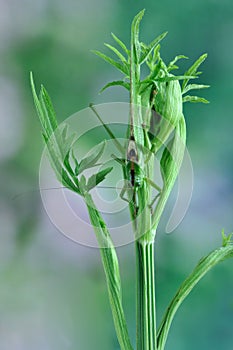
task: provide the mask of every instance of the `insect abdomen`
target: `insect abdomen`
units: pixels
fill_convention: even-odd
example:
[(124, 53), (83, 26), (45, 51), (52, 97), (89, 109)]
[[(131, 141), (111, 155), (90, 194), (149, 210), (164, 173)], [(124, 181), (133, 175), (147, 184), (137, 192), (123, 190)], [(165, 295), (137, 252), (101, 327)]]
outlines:
[(131, 186), (137, 188), (142, 186), (143, 178), (142, 170), (138, 164), (133, 162), (129, 162), (127, 165), (129, 175), (130, 179)]

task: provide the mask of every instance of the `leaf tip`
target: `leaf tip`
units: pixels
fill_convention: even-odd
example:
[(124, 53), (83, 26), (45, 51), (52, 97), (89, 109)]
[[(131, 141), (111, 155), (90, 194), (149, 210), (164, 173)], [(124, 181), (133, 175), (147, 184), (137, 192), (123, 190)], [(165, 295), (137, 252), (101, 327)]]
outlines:
[(145, 8), (141, 10), (138, 14), (139, 17), (142, 17), (144, 14), (146, 10)]
[(31, 71), (29, 73), (30, 81), (32, 84), (33, 80), (33, 72)]
[(233, 243), (232, 241), (233, 233), (231, 233), (227, 235), (226, 236), (225, 231), (223, 228), (221, 232), (222, 236), (222, 246), (224, 247), (228, 246), (228, 245)]
[(36, 93), (35, 85), (34, 80), (33, 73), (34, 72), (30, 71), (30, 76), (29, 74), (30, 79), (30, 83), (32, 91), (35, 96)]

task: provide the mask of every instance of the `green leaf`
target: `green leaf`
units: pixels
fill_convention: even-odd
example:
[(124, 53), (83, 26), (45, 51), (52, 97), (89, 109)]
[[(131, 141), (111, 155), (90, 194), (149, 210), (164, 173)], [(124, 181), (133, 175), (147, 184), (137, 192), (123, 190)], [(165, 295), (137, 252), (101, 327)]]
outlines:
[(208, 255), (201, 259), (193, 271), (181, 285), (179, 289), (168, 307), (158, 331), (157, 337), (158, 341), (158, 350), (164, 350), (171, 325), (174, 317), (177, 311), (183, 302), (196, 285), (206, 274), (209, 271), (216, 265), (221, 262), (229, 258), (233, 258), (233, 246), (232, 241), (229, 240), (224, 246), (217, 249), (212, 252)]
[(142, 97), (144, 93), (145, 95), (145, 91), (146, 93), (150, 87), (150, 91), (151, 89), (151, 88), (154, 84), (155, 86), (154, 80), (149, 80), (149, 78), (146, 82), (146, 80), (141, 82), (139, 90), (139, 93)]
[(77, 135), (75, 134), (77, 133), (74, 133), (70, 134), (70, 135), (61, 141), (65, 142), (64, 149), (70, 149), (72, 147), (76, 140)]
[(194, 84), (190, 84), (188, 85), (182, 90), (182, 94), (184, 94), (189, 91), (192, 90), (199, 89), (203, 89), (211, 87), (208, 85)]
[(65, 157), (68, 152), (70, 152), (71, 149), (76, 140), (76, 136), (77, 137), (75, 133), (71, 133), (69, 136), (68, 131), (69, 127), (66, 123), (62, 123), (58, 128), (54, 134), (52, 135), (54, 140), (57, 144), (59, 149), (60, 149), (61, 155), (63, 157)]
[[(76, 140), (76, 136), (77, 137), (75, 133), (73, 133), (69, 135), (67, 135), (67, 133), (68, 127), (67, 129), (65, 125), (61, 130), (55, 132), (55, 135), (59, 143), (61, 151), (62, 150), (62, 155), (66, 155), (66, 153), (70, 151), (73, 146)], [(66, 135), (67, 136), (63, 137), (64, 131), (63, 133), (64, 128), (66, 128), (66, 132), (65, 130)]]
[(47, 134), (46, 136), (42, 131), (42, 137), (44, 140), (45, 144), (47, 144), (48, 140)]
[(46, 136), (46, 141), (49, 137), (49, 131), (47, 127), (46, 121), (44, 117), (44, 114), (43, 109), (37, 95), (36, 91), (33, 77), (33, 73), (31, 71), (30, 73), (30, 80), (31, 86), (34, 102), (37, 112), (39, 118), (43, 131), (43, 135)]
[(33, 79), (32, 73), (30, 73), (30, 77), (31, 85), (34, 101), (37, 111), (42, 127), (42, 135), (47, 146), (48, 155), (52, 166), (54, 170), (59, 181), (63, 184), (68, 188), (77, 193), (80, 194), (80, 192), (77, 178), (75, 176), (69, 161), (69, 155), (71, 148), (71, 146), (74, 141), (75, 135), (71, 135), (67, 137), (68, 126), (65, 124), (59, 128), (57, 128), (57, 122), (55, 113), (49, 96), (47, 92), (43, 86), (41, 87), (40, 96), (40, 100), (37, 96)]
[[(178, 129), (175, 130), (175, 134), (172, 140), (169, 142), (167, 147), (165, 147), (160, 163), (161, 167), (163, 180), (165, 189), (167, 192), (167, 189), (171, 187), (171, 184), (174, 184), (176, 178), (178, 174), (179, 170), (183, 157), (184, 150), (185, 144), (184, 142), (185, 138), (185, 124), (183, 119), (183, 121), (182, 128), (180, 128), (182, 131), (178, 131)], [(184, 133), (184, 136), (181, 135), (182, 132)]]
[(233, 233), (231, 233), (228, 235), (226, 235), (224, 229), (222, 231), (222, 246), (225, 247), (229, 245), (232, 245), (233, 243), (232, 241)]
[(176, 65), (173, 65), (171, 66), (166, 70), (169, 72), (173, 70), (176, 70), (180, 68)]
[(156, 230), (162, 214), (170, 194), (173, 187), (175, 183), (180, 167), (182, 163), (184, 153), (186, 141), (186, 126), (184, 117), (183, 115), (179, 117), (179, 121), (175, 129), (174, 136), (169, 142), (167, 146), (164, 150), (160, 161), (161, 173), (163, 180), (163, 187), (156, 207), (152, 216), (152, 221), (153, 229)]
[(141, 87), (146, 84), (148, 84), (148, 86), (146, 88), (151, 85), (154, 85), (156, 82), (158, 78), (157, 77), (160, 71), (161, 71), (162, 65), (162, 60), (159, 60), (159, 61), (151, 72), (145, 79), (140, 82), (140, 92), (143, 91), (144, 91), (144, 86), (142, 89)]
[(161, 41), (162, 41), (167, 34), (169, 32), (164, 32), (153, 40), (146, 48), (141, 56), (140, 61), (139, 60), (140, 65), (144, 63), (148, 58), (152, 52), (156, 47), (159, 43)]
[(131, 50), (134, 57), (134, 61), (136, 64), (140, 62), (140, 50), (139, 33), (139, 29), (140, 23), (144, 14), (145, 10), (144, 8), (143, 10), (138, 13), (134, 18), (132, 22), (131, 31)]
[(127, 66), (119, 63), (120, 62), (117, 62), (111, 58), (104, 54), (96, 50), (92, 50), (92, 52), (104, 60), (109, 63), (113, 66), (115, 67), (127, 76), (129, 76), (129, 71)]
[(105, 43), (104, 45), (114, 52), (122, 62), (124, 64), (128, 65), (127, 60), (125, 58), (116, 48), (109, 44)]
[(69, 127), (68, 124), (65, 123), (62, 131), (61, 134), (62, 139), (65, 140), (67, 138), (68, 130)]
[(158, 45), (154, 48), (153, 57), (153, 62), (156, 63), (156, 62), (160, 57), (160, 51), (161, 45), (160, 44)]
[(54, 131), (57, 127), (58, 126), (55, 112), (50, 98), (46, 90), (42, 84), (41, 86), (40, 99), (41, 104), (44, 108), (48, 114), (47, 117), (49, 122), (51, 126), (52, 131)]
[(185, 73), (185, 74), (187, 77), (188, 78), (184, 80), (182, 86), (182, 91), (186, 87), (190, 78), (187, 76), (195, 76), (201, 73), (199, 72), (198, 74), (197, 70), (202, 63), (204, 62), (207, 57), (207, 54), (204, 54), (198, 58), (194, 63)]
[(113, 81), (108, 83), (102, 88), (100, 92), (102, 92), (108, 88), (114, 86), (120, 86), (124, 87), (128, 90), (130, 90), (130, 83), (120, 80), (121, 81)]
[(36, 93), (32, 71), (30, 74), (30, 79), (31, 85), (34, 101), (41, 124), (43, 132), (42, 133), (50, 153), (53, 154), (54, 159), (55, 155), (61, 159), (63, 154), (64, 156), (68, 152), (62, 153), (61, 141), (59, 143), (59, 136), (60, 134), (57, 128), (57, 122), (55, 113), (49, 96), (44, 87), (42, 85), (41, 88), (39, 98)]
[[(158, 77), (155, 81), (164, 82), (166, 82), (178, 80), (182, 80), (186, 79), (188, 77), (186, 76), (183, 75), (179, 76), (175, 76), (171, 75), (171, 76)], [(198, 77), (193, 76), (189, 76), (188, 78), (191, 79), (195, 79)]]
[(206, 104), (210, 102), (204, 98), (196, 96), (193, 96), (187, 95), (182, 99), (184, 104), (185, 102), (198, 103), (204, 103)]
[(78, 174), (81, 174), (83, 171), (96, 165), (96, 162), (99, 160), (103, 153), (106, 145), (106, 141), (104, 141), (97, 147), (95, 147), (93, 151), (88, 156), (81, 160), (80, 164), (79, 165)]
[(149, 55), (147, 60), (146, 63), (149, 68), (151, 72), (153, 72), (155, 68), (156, 62), (159, 61), (160, 57), (160, 47), (161, 47), (159, 43), (154, 49), (153, 55), (151, 54)]
[[(57, 134), (55, 133), (54, 133), (58, 126), (55, 112), (50, 98), (47, 92), (43, 86), (41, 86), (40, 94), (39, 95), (39, 99), (36, 93), (32, 71), (30, 74), (30, 79), (33, 96), (34, 101), (36, 108), (41, 124), (43, 131), (43, 135), (47, 137), (43, 139), (48, 141), (46, 141), (47, 144), (49, 140), (53, 135), (54, 141), (56, 144), (56, 138)], [(59, 148), (58, 145), (57, 143), (57, 148)]]
[(107, 168), (102, 170), (98, 173), (97, 174), (93, 174), (88, 180), (87, 185), (87, 191), (89, 191), (95, 187), (104, 180), (108, 173), (110, 173), (112, 171), (113, 167), (109, 167)]
[(78, 176), (79, 172), (79, 164), (77, 159), (75, 155), (73, 150), (71, 150), (71, 154), (74, 164), (74, 172), (75, 176)]
[(84, 175), (81, 175), (79, 182), (80, 189), (82, 194), (84, 194), (86, 192), (87, 188), (86, 179)]
[(71, 151), (70, 148), (66, 155), (63, 162), (64, 162), (64, 164), (66, 168), (69, 172), (70, 174), (74, 175), (74, 172), (71, 166), (70, 161), (70, 153)]
[(175, 65), (176, 62), (181, 59), (188, 59), (188, 57), (183, 55), (177, 55), (169, 64), (167, 69), (168, 71), (169, 72), (174, 69), (176, 69), (179, 67)]
[(159, 57), (159, 60), (155, 67), (154, 68), (152, 72), (151, 70), (151, 72), (148, 79), (150, 81), (156, 80), (157, 77), (159, 73), (162, 70), (163, 62)]
[(46, 125), (46, 129), (47, 135), (51, 137), (52, 135), (55, 136), (54, 133), (55, 129), (54, 128), (51, 120), (50, 119), (50, 112), (45, 103), (43, 100), (42, 93), (42, 85), (41, 88), (39, 96), (39, 99), (40, 103), (43, 113), (44, 118)]
[(123, 50), (127, 55), (128, 57), (130, 53), (130, 52), (127, 48), (125, 44), (113, 33), (111, 33), (111, 34), (113, 38), (117, 43)]
[[(48, 154), (51, 165), (54, 170), (57, 177), (58, 181), (60, 181), (63, 185), (76, 193), (81, 194), (79, 188), (79, 186), (77, 178), (73, 176), (73, 171), (69, 172), (65, 163), (64, 164), (64, 159), (57, 153), (57, 149), (53, 147), (53, 143), (51, 142), (51, 138), (46, 142), (47, 144), (47, 154)], [(43, 137), (45, 137), (44, 134)]]

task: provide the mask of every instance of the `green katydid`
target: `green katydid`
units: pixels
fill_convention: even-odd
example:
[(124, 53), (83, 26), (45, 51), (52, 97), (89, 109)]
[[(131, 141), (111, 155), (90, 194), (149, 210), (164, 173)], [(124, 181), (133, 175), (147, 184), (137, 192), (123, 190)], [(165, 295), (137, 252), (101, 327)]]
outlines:
[(137, 201), (136, 197), (137, 191), (142, 185), (144, 180), (146, 181), (159, 192), (155, 197), (149, 206), (150, 207), (154, 204), (159, 195), (162, 189), (151, 180), (145, 177), (143, 169), (142, 164), (140, 164), (140, 158), (138, 148), (135, 139), (135, 135), (134, 131), (135, 129), (135, 125), (133, 113), (130, 114), (129, 137), (126, 152), (117, 139), (108, 126), (104, 122), (94, 106), (91, 103), (89, 106), (92, 110), (103, 126), (111, 138), (114, 142), (116, 146), (121, 153), (124, 158), (119, 158), (112, 155), (113, 158), (121, 165), (123, 170), (124, 178), (126, 182), (125, 186), (121, 189), (120, 197), (124, 200), (131, 203), (128, 198), (124, 197), (125, 193), (128, 191), (133, 191), (133, 193), (128, 193), (128, 197), (132, 198), (132, 202), (134, 209), (134, 214), (136, 217), (137, 211)]

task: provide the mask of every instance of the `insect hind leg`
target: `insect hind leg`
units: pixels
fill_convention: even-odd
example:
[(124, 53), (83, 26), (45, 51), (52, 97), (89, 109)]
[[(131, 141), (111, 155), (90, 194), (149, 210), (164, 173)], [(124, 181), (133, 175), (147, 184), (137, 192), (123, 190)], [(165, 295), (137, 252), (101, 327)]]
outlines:
[[(125, 181), (124, 185), (120, 193), (120, 198), (128, 203), (132, 203), (131, 202), (133, 198), (133, 194), (134, 190), (132, 186), (129, 181)], [(127, 192), (127, 198), (125, 195)]]

